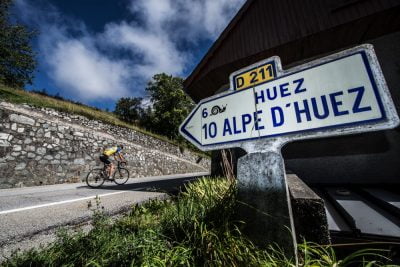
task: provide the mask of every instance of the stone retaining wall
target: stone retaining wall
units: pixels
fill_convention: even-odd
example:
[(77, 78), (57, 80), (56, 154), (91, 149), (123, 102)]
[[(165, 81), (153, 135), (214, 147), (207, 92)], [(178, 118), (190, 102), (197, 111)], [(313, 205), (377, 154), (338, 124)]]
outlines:
[(180, 148), (169, 143), (130, 129), (107, 124), (81, 116), (68, 114), (50, 109), (36, 108), (26, 105), (16, 105), (0, 101), (0, 188), (6, 188), (82, 181), (90, 168), (101, 164), (98, 158), (104, 147), (123, 143), (129, 171), (130, 169), (131, 177), (138, 177), (173, 174), (208, 171), (210, 167), (210, 162), (208, 158), (203, 158), (189, 150)]

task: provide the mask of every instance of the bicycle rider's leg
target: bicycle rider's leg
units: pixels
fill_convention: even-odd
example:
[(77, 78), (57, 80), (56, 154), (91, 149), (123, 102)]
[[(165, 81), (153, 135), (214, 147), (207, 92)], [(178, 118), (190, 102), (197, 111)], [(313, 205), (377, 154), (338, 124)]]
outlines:
[(108, 156), (104, 155), (101, 155), (100, 158), (101, 161), (105, 164), (106, 168), (106, 173), (108, 177), (110, 177), (111, 171), (112, 166), (111, 166), (112, 164)]
[(110, 172), (111, 166), (110, 165), (112, 164), (105, 164), (105, 173), (108, 179)]
[(110, 167), (109, 178), (111, 179), (113, 174), (115, 170), (115, 166), (114, 163), (111, 162)]

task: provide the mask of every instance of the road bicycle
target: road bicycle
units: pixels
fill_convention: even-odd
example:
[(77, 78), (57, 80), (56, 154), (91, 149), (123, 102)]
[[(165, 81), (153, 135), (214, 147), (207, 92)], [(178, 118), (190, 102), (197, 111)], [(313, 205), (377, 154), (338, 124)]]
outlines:
[(107, 165), (103, 163), (103, 168), (94, 168), (90, 170), (86, 177), (86, 182), (89, 187), (96, 188), (102, 186), (106, 180), (115, 182), (118, 185), (122, 185), (126, 183), (128, 181), (129, 177), (129, 171), (124, 167), (127, 163), (118, 161), (117, 169), (115, 170), (112, 178), (110, 179), (107, 174)]

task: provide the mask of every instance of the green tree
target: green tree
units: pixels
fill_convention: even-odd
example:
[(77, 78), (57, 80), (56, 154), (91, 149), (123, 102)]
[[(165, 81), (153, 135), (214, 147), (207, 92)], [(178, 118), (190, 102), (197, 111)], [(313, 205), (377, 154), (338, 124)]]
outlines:
[(145, 127), (145, 128), (150, 130), (154, 130), (154, 124), (153, 126), (154, 118), (154, 113), (151, 107), (149, 105), (147, 108), (143, 109), (143, 112), (140, 119), (140, 126)]
[(0, 0), (0, 83), (2, 83), (12, 87), (22, 87), (26, 84), (32, 84), (33, 72), (36, 66), (35, 55), (32, 49), (30, 42), (35, 33), (28, 30), (25, 26), (17, 24), (11, 24), (9, 20), (9, 11), (12, 1), (10, 0)]
[(191, 99), (183, 92), (183, 78), (175, 77), (163, 73), (154, 75), (152, 79), (148, 84), (146, 90), (149, 94), (153, 105), (151, 129), (160, 134), (173, 138), (179, 137), (178, 127), (188, 114), (194, 105)]
[(114, 112), (121, 120), (131, 123), (138, 121), (141, 117), (143, 113), (143, 109), (141, 105), (142, 98), (132, 98), (129, 97), (125, 98), (120, 98), (116, 104), (116, 106)]

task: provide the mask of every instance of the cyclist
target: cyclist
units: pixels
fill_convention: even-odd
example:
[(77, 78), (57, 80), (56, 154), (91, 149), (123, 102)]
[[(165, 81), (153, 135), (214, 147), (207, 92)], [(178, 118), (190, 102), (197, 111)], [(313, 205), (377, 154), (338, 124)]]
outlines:
[(113, 164), (110, 160), (110, 156), (113, 156), (115, 160), (123, 162), (127, 162), (126, 161), (121, 152), (123, 149), (123, 144), (122, 146), (121, 144), (116, 146), (107, 148), (105, 149), (100, 157), (100, 159), (106, 166), (106, 172), (108, 176), (109, 179), (111, 179), (115, 169), (115, 164)]

